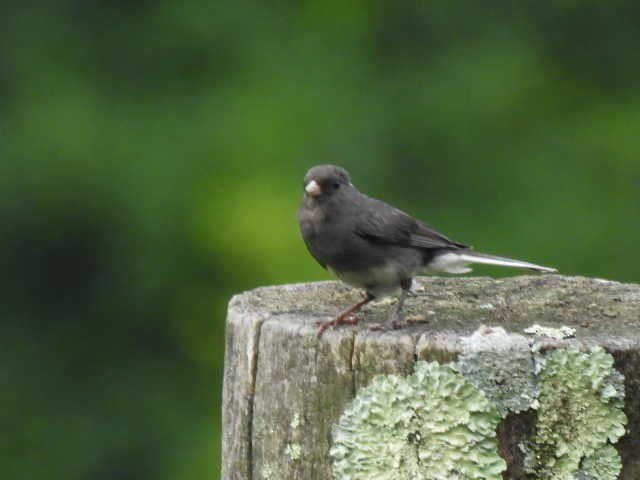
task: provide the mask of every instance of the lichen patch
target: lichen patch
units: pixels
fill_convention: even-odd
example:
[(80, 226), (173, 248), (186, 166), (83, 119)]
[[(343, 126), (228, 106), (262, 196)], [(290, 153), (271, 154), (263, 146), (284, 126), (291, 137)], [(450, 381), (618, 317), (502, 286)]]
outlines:
[(566, 326), (554, 327), (544, 326), (537, 324), (535, 324), (523, 330), (526, 333), (531, 334), (539, 336), (543, 336), (554, 339), (560, 340), (574, 337), (576, 333), (576, 329), (572, 327)]
[(507, 465), (498, 454), (495, 430), (499, 419), (495, 409), (485, 395), (449, 366), (423, 362), (417, 362), (414, 374), (407, 377), (385, 375), (375, 376), (370, 385), (360, 390), (333, 430), (333, 445), (330, 450), (334, 479), (362, 480), (375, 478), (381, 480), (439, 480), (445, 478), (456, 478), (462, 480), (500, 480)]
[(613, 357), (600, 347), (596, 347), (587, 352), (582, 352), (575, 348), (557, 350), (542, 359), (540, 371), (540, 392), (538, 400), (536, 431), (529, 445), (525, 447), (527, 455), (525, 461), (527, 470), (539, 480), (550, 480), (570, 478), (596, 478), (600, 480), (616, 480), (621, 468), (621, 460), (613, 445), (625, 432), (626, 417), (624, 411), (624, 378), (613, 366)]
[(463, 351), (454, 367), (468, 380), (488, 397), (495, 405), (500, 417), (506, 417), (509, 412), (520, 412), (529, 409), (538, 395), (534, 361), (529, 342), (524, 336), (513, 333), (507, 333), (502, 327), (491, 327), (481, 326), (476, 332), (462, 340)]
[(302, 453), (303, 453), (301, 444), (295, 443), (291, 443), (286, 446), (285, 452), (289, 458), (289, 459), (293, 461), (298, 460), (302, 457)]

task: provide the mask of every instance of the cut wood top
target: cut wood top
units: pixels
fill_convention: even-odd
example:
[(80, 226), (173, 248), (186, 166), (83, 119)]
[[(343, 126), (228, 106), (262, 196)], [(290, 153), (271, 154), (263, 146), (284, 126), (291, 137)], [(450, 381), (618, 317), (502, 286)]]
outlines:
[[(338, 331), (339, 336), (357, 334), (396, 338), (410, 335), (417, 343), (425, 335), (449, 343), (452, 350), (459, 338), (470, 335), (482, 325), (501, 326), (510, 332), (523, 333), (524, 329), (536, 324), (556, 327), (567, 326), (576, 329), (575, 337), (561, 341), (548, 338), (539, 337), (542, 344), (577, 343), (585, 345), (599, 345), (612, 349), (626, 349), (640, 344), (640, 285), (620, 283), (606, 280), (556, 275), (538, 275), (495, 279), (480, 277), (451, 278), (435, 277), (421, 277), (416, 280), (411, 293), (406, 302), (404, 312), (414, 323), (403, 330), (384, 332), (368, 332), (368, 325), (383, 322), (395, 300), (385, 299), (366, 306), (362, 311), (359, 326), (343, 326), (327, 331), (320, 341), (330, 341)], [(362, 292), (337, 282), (318, 282), (258, 288), (235, 296), (229, 306), (230, 312), (276, 321), (279, 316), (283, 322), (304, 330), (315, 331), (317, 322), (329, 319), (351, 304), (362, 298)]]

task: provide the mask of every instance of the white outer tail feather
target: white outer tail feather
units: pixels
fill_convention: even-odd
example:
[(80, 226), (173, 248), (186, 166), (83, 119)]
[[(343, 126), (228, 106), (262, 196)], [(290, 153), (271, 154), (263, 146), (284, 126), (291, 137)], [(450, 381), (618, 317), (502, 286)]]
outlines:
[(427, 269), (440, 272), (456, 274), (469, 273), (472, 269), (467, 265), (471, 263), (493, 265), (529, 269), (541, 272), (557, 272), (555, 268), (546, 267), (523, 261), (490, 255), (477, 252), (467, 251), (458, 252), (450, 251), (435, 256)]

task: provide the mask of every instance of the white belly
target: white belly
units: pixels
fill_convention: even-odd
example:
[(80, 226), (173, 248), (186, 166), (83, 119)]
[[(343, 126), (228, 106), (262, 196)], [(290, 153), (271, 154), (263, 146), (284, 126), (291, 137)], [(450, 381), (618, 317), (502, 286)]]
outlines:
[(403, 270), (399, 265), (394, 262), (390, 262), (382, 266), (372, 268), (366, 271), (338, 272), (329, 267), (327, 268), (332, 274), (345, 283), (355, 287), (365, 289), (377, 298), (392, 295), (398, 295), (401, 291), (400, 280), (406, 277), (402, 274)]

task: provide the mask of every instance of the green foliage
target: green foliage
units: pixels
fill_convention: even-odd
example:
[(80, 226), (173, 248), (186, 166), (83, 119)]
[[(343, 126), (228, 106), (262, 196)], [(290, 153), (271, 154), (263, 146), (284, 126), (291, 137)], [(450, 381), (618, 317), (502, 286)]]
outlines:
[[(636, 2), (494, 2), (489, 6), (472, 1), (283, 3), (222, 0), (215, 3), (167, 0), (134, 2), (58, 0), (31, 2), (3, 1), (0, 34), (0, 342), (5, 442), (0, 445), (0, 462), (4, 478), (51, 479), (199, 479), (217, 476), (224, 312), (231, 293), (259, 285), (329, 278), (305, 252), (294, 221), (303, 173), (311, 164), (328, 161), (344, 165), (362, 191), (387, 199), (476, 248), (559, 267), (561, 272), (637, 281), (637, 262), (632, 261), (640, 228), (636, 219), (639, 194), (640, 63), (637, 59)], [(477, 272), (505, 275), (514, 273), (478, 268)]]
[(369, 386), (360, 389), (352, 404), (345, 410), (333, 432), (333, 445), (330, 452), (333, 462), (333, 478), (355, 480), (376, 478), (382, 480), (398, 480), (410, 478), (432, 480), (447, 478), (497, 480), (502, 478), (501, 473), (507, 466), (497, 453), (496, 429), (499, 419), (493, 406), (482, 393), (449, 366), (441, 366), (437, 363), (417, 362), (414, 374), (405, 378), (394, 375), (381, 375), (374, 378)]
[(599, 346), (584, 354), (575, 348), (557, 350), (544, 359), (541, 373), (538, 415), (535, 434), (527, 453), (526, 464), (529, 471), (535, 474), (535, 479), (546, 480), (573, 478), (580, 473), (588, 477), (606, 480), (616, 480), (621, 468), (620, 456), (612, 446), (625, 432), (626, 416), (624, 412), (624, 378), (613, 368), (613, 357)]

